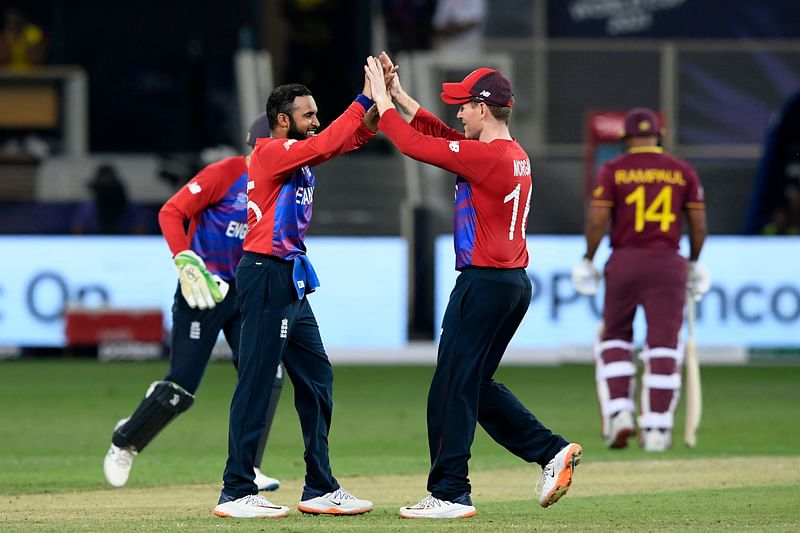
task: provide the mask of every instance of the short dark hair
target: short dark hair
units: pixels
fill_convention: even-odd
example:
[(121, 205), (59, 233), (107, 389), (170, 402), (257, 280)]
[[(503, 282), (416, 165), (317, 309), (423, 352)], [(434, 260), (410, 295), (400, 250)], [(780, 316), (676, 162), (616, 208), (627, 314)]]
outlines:
[(512, 108), (509, 106), (503, 106), (487, 105), (493, 117), (498, 120), (508, 124), (510, 117), (512, 113)]
[(303, 96), (311, 96), (311, 92), (305, 85), (297, 83), (292, 83), (279, 86), (273, 90), (267, 101), (266, 108), (266, 113), (268, 120), (270, 129), (274, 129), (277, 125), (277, 117), (280, 113), (291, 115), (292, 110), (295, 98)]
[[(498, 106), (475, 100), (473, 100), (470, 102), (474, 105), (482, 103), (489, 109), (490, 113), (495, 119), (503, 122), (508, 125), (512, 111), (512, 108), (509, 106)], [(513, 95), (512, 98), (513, 101)]]

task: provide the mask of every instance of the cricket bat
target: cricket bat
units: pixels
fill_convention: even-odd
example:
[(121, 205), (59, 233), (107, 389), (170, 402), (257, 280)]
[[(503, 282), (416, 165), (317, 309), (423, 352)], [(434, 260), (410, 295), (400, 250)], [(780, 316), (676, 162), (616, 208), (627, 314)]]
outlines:
[(696, 347), (695, 336), (696, 302), (691, 294), (687, 296), (687, 334), (685, 367), (686, 373), (685, 381), (686, 389), (685, 420), (684, 441), (688, 447), (695, 447), (697, 439), (697, 432), (702, 414), (702, 396), (699, 364)]

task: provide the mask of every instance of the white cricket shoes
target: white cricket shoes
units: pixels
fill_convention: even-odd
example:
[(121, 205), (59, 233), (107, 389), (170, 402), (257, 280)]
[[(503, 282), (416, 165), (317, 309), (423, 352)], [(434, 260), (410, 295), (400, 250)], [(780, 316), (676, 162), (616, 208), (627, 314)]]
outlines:
[(254, 471), (255, 477), (254, 481), (259, 491), (272, 491), (277, 490), (280, 486), (280, 481), (274, 478), (267, 476), (261, 472), (258, 467), (254, 467)]
[(249, 495), (230, 501), (218, 504), (213, 511), (214, 515), (225, 518), (279, 518), (286, 517), (289, 513), (289, 507), (274, 504), (259, 494)]
[(575, 467), (580, 463), (582, 455), (582, 446), (576, 443), (570, 443), (559, 451), (552, 460), (545, 465), (542, 472), (541, 485), (536, 492), (539, 494), (539, 502), (541, 506), (546, 508), (557, 502), (560, 498), (564, 496), (571, 485)]
[(671, 447), (671, 432), (668, 430), (651, 428), (643, 431), (642, 444), (644, 451), (649, 452), (664, 452)]
[(612, 449), (619, 449), (627, 447), (629, 438), (635, 435), (635, 430), (633, 413), (629, 411), (620, 411), (611, 418), (609, 424), (609, 433), (606, 439), (607, 446)]
[(307, 499), (299, 502), (297, 509), (303, 513), (312, 514), (351, 515), (363, 514), (369, 512), (373, 509), (373, 505), (371, 501), (358, 499), (346, 490), (340, 487), (336, 490), (317, 497)]
[(398, 515), (402, 518), (418, 518), (441, 519), (468, 518), (476, 515), (476, 508), (471, 505), (466, 505), (439, 499), (430, 495), (413, 506), (401, 507)]
[[(134, 456), (138, 453), (132, 448), (121, 448), (112, 443), (105, 457), (103, 466), (105, 477), (108, 483), (114, 487), (123, 487), (128, 480)], [(125, 418), (118, 421), (115, 426), (115, 430), (124, 424), (129, 419)]]

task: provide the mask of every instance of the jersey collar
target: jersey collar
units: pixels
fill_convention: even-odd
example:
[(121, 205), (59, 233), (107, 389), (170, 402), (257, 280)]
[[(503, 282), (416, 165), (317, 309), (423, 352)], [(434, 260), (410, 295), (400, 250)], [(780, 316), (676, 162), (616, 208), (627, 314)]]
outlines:
[(663, 148), (658, 146), (644, 146), (642, 147), (633, 147), (628, 150), (629, 153), (663, 153)]

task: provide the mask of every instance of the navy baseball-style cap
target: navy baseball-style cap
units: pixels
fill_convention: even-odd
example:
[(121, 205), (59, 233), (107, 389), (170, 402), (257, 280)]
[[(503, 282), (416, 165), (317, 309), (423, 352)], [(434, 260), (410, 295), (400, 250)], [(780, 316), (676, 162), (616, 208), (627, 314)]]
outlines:
[(659, 118), (656, 112), (648, 108), (634, 108), (627, 113), (624, 120), (624, 130), (621, 136), (625, 138), (634, 137), (658, 136), (661, 132), (661, 127)]
[(489, 68), (479, 68), (470, 73), (461, 82), (449, 83), (443, 83), (441, 97), (442, 101), (448, 104), (463, 104), (469, 101), (480, 101), (492, 105), (504, 107), (512, 107), (514, 102), (513, 95), (510, 82), (497, 70)]
[(258, 115), (251, 124), (247, 133), (246, 144), (252, 148), (254, 148), (257, 138), (270, 137), (270, 133), (268, 121), (266, 113), (265, 112)]

